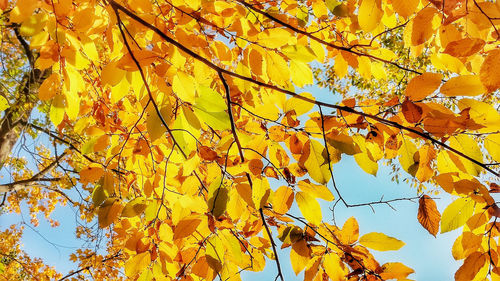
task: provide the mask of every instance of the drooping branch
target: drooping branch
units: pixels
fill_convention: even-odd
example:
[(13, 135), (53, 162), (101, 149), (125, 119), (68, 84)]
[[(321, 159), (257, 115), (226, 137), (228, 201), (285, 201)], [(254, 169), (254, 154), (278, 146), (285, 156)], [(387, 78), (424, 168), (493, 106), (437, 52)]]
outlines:
[(422, 138), (431, 142), (436, 145), (440, 146), (473, 163), (481, 167), (495, 176), (500, 177), (500, 174), (483, 163), (451, 147), (443, 142), (432, 137), (427, 132), (422, 132), (414, 128), (404, 126), (396, 122), (385, 119), (381, 117), (356, 110), (347, 106), (343, 106), (314, 100), (300, 95), (292, 91), (247, 77), (225, 69), (213, 63), (207, 59), (199, 55), (177, 41), (170, 37), (158, 28), (149, 23), (126, 8), (112, 0), (109, 2), (113, 9), (121, 11), (131, 18), (154, 32), (164, 40), (178, 48), (193, 58), (203, 63), (217, 72), (231, 76), (254, 84), (258, 86), (263, 87), (280, 92), (304, 101), (320, 106), (350, 113), (372, 119), (388, 126), (402, 130), (417, 135)]
[[(88, 266), (86, 266), (79, 269), (71, 272), (59, 279), (57, 280), (60, 281), (65, 280), (69, 278), (74, 275), (78, 274), (83, 271), (91, 269), (94, 266), (90, 265)], [(117, 258), (121, 256), (121, 252), (120, 251), (115, 254), (103, 259), (102, 259), (101, 263), (104, 263), (110, 260), (116, 259)]]
[(260, 207), (259, 211), (261, 218), (267, 234), (270, 240), (272, 248), (274, 254), (278, 272), (276, 280), (278, 277), (283, 281), (284, 281), (284, 277), (283, 276), (279, 259), (274, 240), (272, 237), (272, 235), (265, 219), (265, 218), (262, 207), (261, 209)]
[(395, 62), (391, 61), (369, 54), (360, 52), (353, 50), (353, 46), (349, 47), (339, 46), (329, 42), (327, 42), (310, 33), (297, 28), (287, 23), (286, 23), (270, 14), (257, 8), (253, 5), (241, 0), (235, 0), (240, 3), (246, 7), (262, 15), (283, 26), (295, 32), (306, 36), (313, 40), (331, 48), (351, 53), (358, 56), (364, 56), (369, 58), (373, 60), (392, 65), (399, 69), (417, 74), (422, 74), (422, 72), (402, 66)]

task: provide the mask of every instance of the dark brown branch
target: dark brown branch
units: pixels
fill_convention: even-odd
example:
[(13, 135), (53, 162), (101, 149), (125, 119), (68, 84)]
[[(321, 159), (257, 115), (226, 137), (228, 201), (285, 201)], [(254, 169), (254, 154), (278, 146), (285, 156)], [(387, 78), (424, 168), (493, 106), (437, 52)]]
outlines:
[[(72, 272), (71, 272), (59, 279), (57, 280), (60, 281), (61, 281), (69, 278), (74, 275), (78, 274), (83, 271), (88, 270), (93, 267), (90, 265), (85, 267), (84, 267)], [(121, 254), (121, 252), (117, 252), (117, 253), (113, 255), (102, 260), (101, 263), (103, 263), (116, 258), (120, 256)]]
[(236, 127), (234, 120), (234, 118), (232, 112), (232, 103), (231, 99), (229, 86), (222, 73), (219, 70), (218, 74), (223, 84), (225, 91), (226, 94), (227, 108), (230, 121), (231, 129), (234, 139), (237, 145), (241, 160), (243, 162), (245, 161), (244, 156), (242, 149), (242, 147), (237, 134)]
[(377, 61), (392, 65), (402, 70), (410, 72), (417, 74), (423, 74), (421, 72), (402, 66), (397, 63), (384, 59), (368, 54), (352, 50), (352, 47), (339, 46), (329, 42), (327, 42), (305, 31), (299, 29), (267, 13), (244, 1), (240, 0), (235, 0), (240, 3), (246, 7), (262, 15), (283, 26), (295, 32), (306, 36), (313, 40), (318, 42), (326, 46), (339, 50), (348, 52), (354, 54), (358, 56), (364, 56)]
[[(171, 138), (175, 146), (177, 146), (179, 150), (185, 159), (189, 158), (176, 140), (170, 128), (161, 113), (160, 109), (156, 103), (154, 99), (148, 83), (144, 74), (142, 67), (133, 53), (122, 27), (123, 23), (120, 18), (118, 10), (129, 11), (123, 7), (112, 0), (110, 1), (111, 5), (113, 9), (117, 18), (118, 26), (126, 47), (132, 59), (136, 65), (138, 69), (148, 94), (150, 100), (161, 122), (165, 127)], [(196, 177), (201, 185), (203, 189), (207, 190), (202, 180), (196, 171), (193, 171), (193, 173)], [(123, 10), (118, 8), (119, 7), (123, 8)]]
[(277, 278), (279, 277), (282, 281), (284, 281), (284, 278), (282, 272), (278, 255), (276, 248), (276, 246), (273, 238), (264, 216), (263, 210), (264, 209), (260, 208), (259, 211), (261, 218), (267, 234), (270, 240), (275, 259), (277, 266), (278, 273)]
[(329, 151), (328, 144), (326, 137), (325, 130), (324, 121), (324, 117), (321, 106), (318, 106), (320, 114), (321, 122), (321, 127), (323, 139), (327, 156), (327, 159), (329, 171), (331, 175), (333, 186), (340, 199), (344, 204), (347, 207), (351, 206), (344, 200), (336, 184), (332, 167), (331, 162), (331, 156)]
[(396, 122), (392, 121), (370, 114), (365, 113), (346, 106), (342, 106), (313, 100), (298, 94), (292, 91), (281, 88), (277, 86), (268, 84), (224, 69), (216, 65), (205, 58), (195, 53), (191, 50), (175, 40), (168, 36), (158, 28), (152, 25), (124, 7), (112, 0), (109, 2), (115, 10), (120, 10), (134, 20), (158, 34), (161, 38), (175, 46), (192, 57), (218, 72), (252, 83), (256, 85), (277, 91), (297, 98), (304, 101), (321, 106), (347, 112), (372, 119), (386, 125), (415, 134), (456, 154), (461, 157), (466, 159), (481, 167), (499, 178), (500, 174), (484, 164), (438, 140), (433, 138), (428, 134), (415, 129), (404, 126)]
[(66, 154), (65, 152), (58, 156), (57, 156), (55, 160), (46, 167), (30, 178), (17, 181), (5, 184), (0, 184), (0, 192), (6, 192), (18, 190), (34, 182), (47, 182), (58, 181), (61, 179), (59, 178), (42, 178), (46, 173), (50, 171), (53, 167), (57, 165), (60, 161)]

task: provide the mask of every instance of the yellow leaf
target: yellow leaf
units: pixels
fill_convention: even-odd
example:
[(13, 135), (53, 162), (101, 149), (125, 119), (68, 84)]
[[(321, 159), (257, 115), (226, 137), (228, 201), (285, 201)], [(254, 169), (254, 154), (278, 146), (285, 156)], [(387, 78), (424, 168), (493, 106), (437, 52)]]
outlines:
[[(483, 161), (483, 156), (481, 150), (478, 145), (477, 142), (470, 137), (466, 135), (459, 135), (451, 137), (449, 140), (451, 147), (478, 161), (482, 163)], [(459, 158), (462, 163), (467, 173), (473, 176), (478, 176), (482, 169), (479, 165), (475, 164), (469, 160), (463, 158)]]
[(175, 227), (174, 232), (173, 240), (180, 239), (186, 237), (190, 235), (196, 230), (198, 226), (201, 222), (201, 219), (195, 216), (189, 216), (180, 220)]
[(333, 68), (335, 72), (336, 75), (340, 78), (344, 78), (348, 71), (348, 64), (341, 54), (338, 54), (335, 58), (335, 60)]
[[(311, 41), (311, 47), (307, 46), (299, 45), (291, 45), (283, 47), (281, 50), (286, 56), (292, 60), (299, 61), (299, 62), (308, 63), (318, 58), (318, 56), (312, 48), (313, 44), (312, 43), (317, 41)], [(323, 51), (324, 52), (325, 51), (321, 50), (319, 52)], [(250, 63), (252, 63), (251, 60)]]
[(129, 259), (125, 264), (125, 275), (129, 277), (133, 277), (140, 272), (141, 272), (146, 268), (148, 267), (151, 261), (150, 251), (146, 251), (144, 252), (136, 255)]
[(126, 204), (121, 213), (122, 218), (123, 217), (133, 217), (141, 215), (147, 207), (145, 198), (143, 197), (137, 197)]
[(374, 232), (363, 235), (359, 240), (359, 243), (364, 246), (378, 251), (384, 251), (397, 250), (404, 246), (405, 243), (395, 238), (386, 235), (382, 233)]
[(486, 137), (484, 141), (484, 145), (487, 150), (494, 161), (499, 162), (500, 162), (500, 134), (491, 134)]
[(60, 79), (58, 73), (52, 73), (48, 78), (43, 81), (39, 88), (38, 95), (40, 99), (40, 100), (45, 101), (49, 100), (55, 96), (60, 90)]
[(317, 182), (321, 184), (326, 184), (329, 180), (331, 176), (329, 169), (328, 162), (325, 157), (325, 149), (318, 141), (311, 139), (305, 143), (303, 149), (303, 153), (300, 159), (300, 161), (307, 170), (311, 178)]
[(440, 88), (440, 92), (446, 96), (476, 96), (482, 94), (486, 92), (486, 90), (480, 80), (479, 76), (475, 75), (463, 75), (461, 76), (454, 77), (450, 79)]
[(339, 281), (346, 280), (346, 270), (339, 256), (335, 253), (329, 253), (324, 256), (323, 268), (324, 266), (325, 271), (330, 279), (330, 280), (335, 281)]
[(320, 205), (315, 198), (304, 192), (298, 192), (295, 196), (297, 204), (303, 215), (307, 221), (314, 225), (320, 225), (322, 220), (322, 214)]
[(293, 45), (297, 43), (296, 37), (292, 36), (290, 32), (285, 29), (281, 28), (274, 28), (272, 29), (266, 29), (265, 31), (258, 34), (258, 40), (257, 42), (261, 45), (265, 47), (272, 48), (278, 48), (282, 47), (286, 45)]
[(464, 98), (458, 101), (458, 105), (459, 109), (463, 111), (465, 109), (470, 108), (469, 113), (470, 117), (474, 122), (484, 126), (485, 127), (477, 130), (482, 133), (487, 133), (500, 131), (500, 113), (490, 104), (473, 99)]
[(409, 174), (414, 175), (416, 174), (418, 168), (418, 164), (414, 165), (416, 164), (414, 156), (417, 151), (416, 147), (411, 140), (405, 139), (403, 139), (402, 144), (399, 149), (398, 154), (400, 155), (399, 160), (400, 163), (403, 169), (409, 173)]
[(443, 77), (442, 74), (425, 72), (421, 75), (414, 77), (408, 84), (405, 91), (406, 96), (413, 101), (417, 101), (425, 98), (429, 95), (433, 93), (440, 85)]
[(349, 217), (351, 218), (347, 219), (342, 228), (340, 234), (341, 232), (341, 236), (340, 238), (343, 244), (346, 245), (350, 245), (355, 243), (359, 238), (359, 226), (357, 220), (353, 217)]
[(105, 200), (108, 196), (102, 186), (102, 185), (99, 184), (95, 186), (92, 193), (92, 201), (95, 207), (96, 206), (100, 206)]
[(364, 32), (369, 32), (376, 28), (380, 23), (380, 19), (382, 18), (383, 12), (380, 8), (381, 4), (380, 0), (363, 0), (359, 8), (358, 15), (358, 21), (361, 28)]
[[(146, 118), (146, 127), (150, 137), (151, 141), (154, 141), (162, 136), (166, 131), (166, 129), (163, 123), (158, 114), (153, 106), (148, 107), (148, 114)], [(164, 121), (169, 125), (171, 112), (170, 103), (169, 105), (160, 109), (160, 113)]]
[(225, 248), (222, 239), (217, 235), (213, 235), (206, 241), (205, 252), (205, 256), (207, 260), (208, 265), (216, 272), (220, 272), (222, 269), (223, 262), (225, 252)]
[(309, 85), (313, 83), (313, 74), (310, 68), (306, 63), (294, 60), (293, 59), (290, 63), (290, 67), (291, 75), (292, 80), (295, 85), (301, 88), (307, 85)]
[(255, 208), (259, 209), (266, 205), (271, 191), (269, 183), (267, 179), (268, 178), (256, 178), (253, 180), (252, 193), (252, 201), (254, 202)]
[(303, 239), (302, 239), (292, 245), (292, 249), (290, 252), (290, 259), (293, 271), (297, 275), (306, 267), (310, 259), (310, 252), (311, 252), (305, 240)]
[(420, 223), (428, 232), (434, 236), (438, 233), (441, 216), (433, 199), (426, 195), (423, 195), (419, 200), (419, 206), (417, 218)]
[(414, 13), (420, 1), (418, 0), (392, 0), (392, 5), (396, 13), (397, 13), (402, 16), (402, 17), (407, 18)]
[(312, 183), (308, 180), (304, 180), (306, 181), (300, 181), (299, 180), (298, 185), (302, 192), (308, 193), (310, 195), (316, 198), (320, 198), (327, 201), (333, 201), (334, 197), (330, 190), (324, 185), (317, 185)]
[(381, 266), (381, 271), (383, 271), (379, 273), (382, 279), (385, 280), (395, 279), (400, 280), (404, 279), (410, 274), (414, 273), (414, 270), (399, 262), (390, 262)]
[(173, 77), (172, 88), (173, 92), (182, 100), (186, 102), (193, 103), (195, 102), (195, 86), (196, 82), (194, 78), (184, 72), (180, 71)]
[(493, 92), (500, 87), (500, 71), (498, 71), (498, 64), (500, 60), (500, 50), (496, 49), (489, 52), (486, 58), (483, 62), (480, 69), (480, 77), (481, 81), (486, 88), (489, 92)]
[(228, 196), (228, 190), (223, 183), (221, 183), (222, 178), (220, 176), (210, 184), (208, 192), (209, 196), (207, 204), (208, 206), (208, 211), (214, 215), (215, 217), (219, 217), (224, 214), (227, 208), (227, 204), (229, 199)]
[(199, 118), (213, 129), (218, 130), (223, 130), (230, 129), (230, 122), (228, 113), (226, 112), (227, 106), (225, 100), (219, 93), (208, 87), (202, 86), (200, 85), (198, 88), (199, 96), (196, 100), (194, 106), (194, 112)]
[(456, 229), (460, 227), (465, 224), (468, 219), (473, 215), (474, 209), (474, 201), (469, 198), (459, 198), (446, 207), (442, 214), (441, 223), (441, 233), (445, 233)]
[(26, 20), (23, 22), (19, 30), (20, 33), (25, 36), (33, 36), (40, 32), (44, 27), (47, 20), (47, 15), (44, 13), (39, 13), (31, 16)]
[(266, 67), (268, 78), (277, 83), (282, 85), (290, 80), (290, 70), (287, 61), (281, 56), (276, 53), (272, 52), (266, 52)]
[(312, 5), (314, 16), (319, 19), (323, 18), (326, 18), (328, 15), (328, 10), (326, 5), (324, 1), (314, 1)]
[(356, 162), (363, 171), (374, 176), (376, 176), (376, 175), (378, 171), (378, 163), (374, 161), (368, 156), (367, 152), (360, 152), (362, 153), (355, 154), (354, 157)]
[[(298, 116), (302, 115), (310, 111), (314, 106), (314, 104), (310, 102), (306, 101), (303, 100), (298, 97), (292, 97), (286, 101), (283, 111), (286, 113), (294, 109), (297, 115)], [(306, 92), (302, 92), (299, 96), (307, 98), (314, 101), (315, 99), (312, 95), (312, 94)]]
[(103, 84), (113, 86), (117, 85), (124, 77), (126, 72), (123, 70), (117, 67), (117, 62), (112, 62), (110, 63), (109, 63), (102, 69), (101, 74), (101, 80)]
[(1, 96), (0, 97), (0, 112), (4, 111), (10, 107), (9, 103), (5, 97)]
[(61, 123), (64, 118), (66, 104), (65, 106), (65, 100), (66, 102), (65, 96), (61, 95), (56, 95), (52, 101), (50, 109), (49, 116), (51, 121), (56, 127)]

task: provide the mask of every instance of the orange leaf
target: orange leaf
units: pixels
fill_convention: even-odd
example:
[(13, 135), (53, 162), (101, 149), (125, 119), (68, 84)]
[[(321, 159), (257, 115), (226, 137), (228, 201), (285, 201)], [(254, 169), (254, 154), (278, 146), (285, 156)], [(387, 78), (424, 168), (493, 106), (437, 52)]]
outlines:
[(441, 84), (442, 75), (437, 73), (432, 73), (426, 72), (419, 76), (414, 77), (408, 84), (404, 94), (411, 100), (414, 101), (423, 99), (434, 92)]
[(436, 14), (437, 10), (432, 7), (428, 7), (421, 10), (413, 20), (411, 39), (412, 45), (416, 46), (424, 43), (431, 38), (434, 32), (432, 24), (433, 19)]
[(284, 186), (279, 187), (274, 194), (273, 200), (272, 202), (273, 206), (273, 210), (278, 213), (283, 214), (287, 212), (290, 208), (292, 205), (294, 199), (294, 195), (293, 191), (290, 187)]
[(500, 62), (500, 49), (496, 49), (489, 52), (488, 55), (481, 66), (480, 71), (480, 77), (481, 81), (490, 93), (494, 91), (500, 87), (500, 71), (498, 71), (498, 66)]
[(423, 112), (422, 108), (409, 100), (405, 100), (402, 105), (402, 112), (406, 120), (410, 123), (417, 123), (422, 118), (422, 114)]
[(196, 229), (201, 222), (201, 219), (193, 217), (188, 217), (183, 219), (176, 225), (173, 238), (174, 240), (183, 238), (188, 236), (192, 234)]
[(484, 253), (476, 252), (474, 252), (465, 259), (464, 263), (458, 270), (455, 274), (455, 280), (458, 281), (468, 281), (473, 280), (476, 275), (483, 266), (486, 261), (486, 257)]
[(248, 163), (248, 167), (250, 172), (254, 175), (260, 175), (262, 174), (263, 164), (261, 160), (259, 159), (251, 159)]
[(451, 42), (445, 47), (444, 53), (446, 53), (456, 57), (465, 57), (470, 56), (476, 53), (482, 49), (485, 45), (485, 41), (481, 39), (475, 38), (466, 38)]
[(423, 227), (431, 234), (436, 237), (437, 232), (438, 234), (440, 219), (441, 219), (441, 215), (437, 209), (435, 201), (428, 196), (424, 194), (419, 200), (418, 220)]
[(207, 146), (200, 146), (199, 149), (199, 153), (201, 158), (208, 161), (213, 161), (217, 159), (218, 157), (217, 153)]

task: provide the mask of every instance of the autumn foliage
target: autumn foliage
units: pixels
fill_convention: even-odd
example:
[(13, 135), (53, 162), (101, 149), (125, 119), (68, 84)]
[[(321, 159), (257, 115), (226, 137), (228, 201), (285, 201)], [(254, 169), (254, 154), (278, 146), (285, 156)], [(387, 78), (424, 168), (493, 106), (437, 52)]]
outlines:
[[(361, 232), (354, 216), (338, 226), (322, 213), (320, 203), (355, 208), (402, 200), (418, 202), (417, 220), (432, 236), (458, 229), (462, 230), (450, 253), (463, 263), (454, 276), (455, 280), (499, 280), (499, 209), (493, 195), (500, 192), (500, 114), (498, 110), (500, 81), (500, 2), (481, 0), (299, 0), (174, 0), (160, 1), (138, 0), (4, 0), (0, 2), (2, 44), (0, 151), (0, 162), (5, 180), (0, 187), (1, 213), (17, 213), (26, 208), (34, 226), (40, 218), (58, 225), (50, 216), (56, 205), (76, 208), (83, 223), (75, 229), (77, 237), (101, 246), (77, 249), (70, 258), (78, 266), (66, 276), (21, 250), (22, 226), (6, 226), (0, 233), (0, 275), (9, 280), (184, 280), (240, 280), (241, 271), (262, 271), (268, 262), (276, 268), (276, 279), (283, 280), (282, 263), (291, 263), (295, 275), (304, 272), (304, 280), (407, 280), (415, 270), (398, 261), (379, 264), (371, 252), (397, 250), (406, 243), (380, 232)], [(363, 171), (375, 176), (382, 164), (392, 169), (395, 181), (403, 180), (418, 196), (352, 205), (341, 196), (345, 186), (336, 186), (334, 164), (352, 156)], [(440, 213), (434, 200), (436, 190), (453, 195), (453, 202)], [(312, 85), (329, 89), (331, 97), (321, 97), (303, 88)]]

